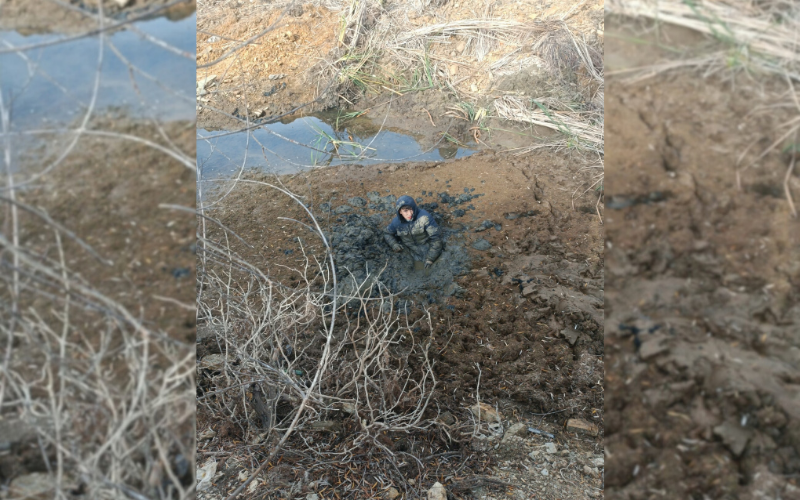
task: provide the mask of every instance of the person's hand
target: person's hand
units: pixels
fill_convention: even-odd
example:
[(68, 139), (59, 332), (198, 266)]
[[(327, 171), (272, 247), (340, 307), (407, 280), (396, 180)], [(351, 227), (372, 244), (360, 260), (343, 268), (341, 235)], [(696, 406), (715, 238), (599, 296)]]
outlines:
[(425, 269), (427, 269), (431, 267), (433, 263), (433, 262), (429, 260), (425, 262)]

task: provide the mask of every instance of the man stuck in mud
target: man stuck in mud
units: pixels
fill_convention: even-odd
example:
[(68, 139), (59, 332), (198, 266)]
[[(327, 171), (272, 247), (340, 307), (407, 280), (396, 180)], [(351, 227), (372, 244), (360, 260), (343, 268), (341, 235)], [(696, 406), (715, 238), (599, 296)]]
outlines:
[(396, 215), (384, 232), (384, 238), (394, 252), (398, 253), (407, 250), (414, 260), (414, 271), (429, 269), (442, 253), (443, 243), (439, 228), (430, 213), (417, 207), (415, 201), (409, 196), (401, 196), (396, 203)]

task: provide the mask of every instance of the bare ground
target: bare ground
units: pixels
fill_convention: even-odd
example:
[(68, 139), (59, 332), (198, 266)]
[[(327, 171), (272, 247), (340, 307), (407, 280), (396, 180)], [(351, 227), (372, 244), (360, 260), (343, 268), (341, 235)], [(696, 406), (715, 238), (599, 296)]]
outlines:
[[(474, 403), (479, 371), (481, 401), (499, 409), (506, 427), (523, 422), (509, 433), (475, 441), (463, 437), (458, 444), (420, 434), (388, 436), (393, 446), (402, 439), (430, 441), (433, 451), (450, 455), (406, 472), (408, 484), (393, 484), (400, 491), (407, 487), (406, 499), (422, 494), (438, 479), (461, 498), (595, 498), (603, 487), (597, 464), (602, 468), (603, 279), (602, 232), (592, 199), (579, 199), (573, 211), (571, 198), (582, 159), (572, 155), (545, 152), (518, 158), (487, 152), (464, 159), (432, 164), (342, 166), (282, 180), (315, 208), (327, 202), (333, 212), (355, 197), (369, 199), (369, 193), (421, 196), (425, 204), (441, 200), (440, 192), (458, 196), (466, 191), (483, 195), (469, 201), (474, 208), (459, 216), (456, 208), (439, 204), (445, 227), (461, 230), (462, 239), (453, 238), (449, 244), (469, 247), (470, 269), (455, 281), (465, 293), (449, 297), (439, 296), (426, 308), (434, 320), (432, 331), (423, 326), (419, 335), (432, 334), (436, 379), (436, 406), (425, 414), (432, 421), (446, 412), (462, 424), (470, 420), (466, 408)], [(247, 261), (277, 274), (276, 264), (294, 267), (303, 259), (294, 237), (298, 227), (278, 217), (305, 219), (296, 208), (264, 186), (241, 185), (209, 214), (254, 246), (249, 248), (231, 238), (231, 247)], [(281, 459), (294, 467), (275, 480), (272, 467), (253, 498), (279, 496), (295, 487), (327, 497), (334, 492), (356, 494), (345, 487), (346, 463), (338, 467), (341, 484), (328, 478), (333, 488), (314, 488), (320, 478), (337, 472), (326, 467), (306, 478), (295, 473), (310, 464), (300, 455), (288, 450)], [(198, 461), (221, 456), (236, 466), (221, 477), (235, 479), (253, 449), (235, 442), (257, 431), (245, 421), (236, 434), (201, 443)], [(389, 223), (385, 211), (353, 207), (347, 213), (321, 215), (326, 232), (357, 215), (384, 217), (376, 229)], [(225, 436), (230, 427), (219, 417), (199, 409), (198, 436), (213, 429), (217, 436)], [(579, 436), (562, 428), (569, 418), (579, 418), (599, 426), (600, 436)], [(557, 454), (548, 454), (543, 447), (550, 439), (527, 432), (527, 425), (556, 434)], [(213, 336), (198, 352), (199, 359), (219, 352)], [(493, 245), (488, 251), (476, 251), (469, 246), (481, 237)], [(319, 243), (304, 241), (305, 254), (321, 256)], [(475, 232), (485, 220), (492, 220), (502, 228)], [(380, 471), (371, 471), (369, 486), (380, 487)], [(479, 478), (487, 475), (508, 485), (499, 488)], [(423, 446), (410, 451), (416, 456), (436, 455)], [(418, 320), (425, 312), (414, 307), (408, 321)], [(331, 440), (332, 452), (350, 441)], [(202, 493), (212, 499), (229, 488)], [(220, 479), (217, 487), (237, 482)], [(223, 237), (215, 230), (212, 241)], [(212, 383), (203, 391), (221, 387)]]
[[(736, 170), (751, 163), (782, 134), (782, 125), (798, 114), (794, 106), (774, 106), (786, 98), (785, 80), (726, 69), (706, 78), (686, 69), (659, 74), (658, 78), (629, 83), (613, 78), (606, 108), (609, 131), (607, 193), (608, 317), (606, 389), (608, 393), (606, 423), (607, 494), (609, 498), (798, 498), (800, 389), (799, 222), (791, 216), (783, 186), (789, 158), (777, 148), (741, 174), (741, 189), (737, 188)], [(608, 50), (613, 70), (676, 57), (653, 46), (630, 43), (633, 23), (614, 24), (615, 37)], [(709, 42), (685, 30), (666, 28), (661, 29), (661, 43), (686, 51), (709, 46)], [(796, 198), (800, 184), (795, 176), (788, 183)]]

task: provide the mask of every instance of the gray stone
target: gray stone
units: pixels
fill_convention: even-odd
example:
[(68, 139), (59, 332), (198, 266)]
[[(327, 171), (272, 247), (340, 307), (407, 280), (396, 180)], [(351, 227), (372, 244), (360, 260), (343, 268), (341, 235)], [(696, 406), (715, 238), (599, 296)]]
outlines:
[(53, 498), (55, 485), (53, 479), (46, 473), (37, 472), (18, 477), (11, 482), (9, 489), (12, 498), (23, 498), (33, 500)]
[(549, 476), (549, 473), (547, 469), (543, 469), (541, 472), (542, 475), (545, 476)]
[(348, 198), (348, 203), (353, 206), (362, 208), (366, 206), (366, 200), (360, 197), (353, 197), (349, 199)]
[(737, 457), (741, 456), (745, 449), (752, 435), (752, 430), (748, 428), (742, 427), (736, 422), (728, 421), (718, 426), (714, 427), (713, 431), (715, 435), (721, 438), (723, 442), (731, 451)]
[(444, 487), (441, 483), (437, 482), (427, 491), (427, 500), (447, 500), (447, 495), (446, 491)]
[(332, 211), (336, 214), (341, 214), (349, 212), (352, 210), (352, 207), (348, 205), (341, 205)]
[(557, 448), (555, 444), (551, 442), (549, 442), (545, 444), (545, 449), (548, 454), (553, 454), (557, 452)]
[(482, 238), (477, 240), (471, 245), (474, 249), (478, 250), (483, 251), (489, 250), (492, 246), (488, 241)]
[(651, 359), (658, 355), (669, 351), (669, 347), (666, 343), (666, 337), (655, 335), (643, 342), (639, 350), (640, 359), (644, 361)]
[(505, 432), (505, 436), (516, 436), (525, 437), (527, 434), (527, 425), (523, 423), (516, 423), (509, 427)]
[(581, 332), (576, 330), (572, 328), (566, 328), (560, 332), (564, 337), (570, 344), (570, 345), (574, 345), (581, 334)]

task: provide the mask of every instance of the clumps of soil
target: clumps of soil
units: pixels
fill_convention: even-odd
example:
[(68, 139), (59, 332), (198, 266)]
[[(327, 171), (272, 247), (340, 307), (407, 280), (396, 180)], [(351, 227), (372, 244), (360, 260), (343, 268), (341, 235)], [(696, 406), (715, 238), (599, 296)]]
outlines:
[[(330, 203), (324, 203), (319, 207), (327, 212), (333, 219), (327, 236), (334, 251), (338, 277), (343, 287), (340, 292), (347, 295), (366, 280), (378, 281), (395, 294), (399, 294), (408, 299), (430, 304), (442, 298), (463, 292), (462, 288), (454, 283), (454, 278), (469, 272), (470, 259), (465, 247), (463, 235), (464, 227), (456, 228), (450, 227), (450, 219), (463, 215), (464, 210), (456, 209), (450, 215), (439, 210), (446, 207), (454, 208), (482, 195), (468, 192), (455, 196), (442, 192), (435, 194), (439, 202), (426, 202), (424, 197), (415, 198), (421, 208), (427, 210), (439, 226), (444, 243), (444, 250), (435, 263), (428, 269), (414, 269), (414, 258), (407, 251), (397, 254), (384, 242), (383, 231), (395, 215), (396, 195), (381, 196), (378, 192), (373, 191), (366, 194), (366, 198), (354, 197), (347, 200), (348, 204), (332, 208)], [(423, 191), (422, 196), (432, 196), (432, 192)]]
[[(732, 498), (736, 499), (799, 498), (800, 450), (800, 368), (800, 306), (800, 245), (798, 223), (775, 188), (786, 173), (786, 161), (777, 150), (764, 155), (754, 168), (741, 175), (741, 191), (736, 186), (736, 165), (753, 162), (763, 149), (744, 150), (756, 129), (767, 146), (782, 133), (781, 127), (797, 113), (779, 111), (785, 82), (768, 80), (733, 86), (726, 80), (705, 78), (686, 72), (676, 72), (635, 84), (611, 81), (613, 99), (606, 108), (614, 132), (608, 136), (606, 185), (615, 210), (607, 214), (608, 312), (606, 391), (608, 395), (606, 420), (607, 498)], [(640, 59), (645, 48), (617, 42), (613, 51), (620, 61)], [(771, 109), (768, 113), (749, 113), (754, 109)]]
[[(433, 215), (446, 235), (446, 249), (459, 255), (444, 254), (431, 270), (443, 265), (451, 285), (425, 283), (423, 279), (397, 299), (406, 338), (398, 348), (402, 350), (412, 338), (425, 343), (436, 381), (432, 402), (423, 418), (431, 432), (389, 433), (374, 443), (363, 443), (357, 465), (369, 478), (391, 478), (391, 486), (403, 493), (423, 496), (432, 483), (460, 469), (459, 478), (443, 481), (447, 490), (463, 497), (489, 494), (524, 499), (540, 496), (570, 498), (598, 497), (602, 485), (603, 381), (603, 289), (602, 230), (596, 214), (571, 209), (570, 189), (580, 162), (575, 157), (540, 151), (530, 158), (480, 153), (467, 158), (439, 163), (334, 167), (279, 180), (297, 194), (314, 214), (332, 244), (339, 278), (380, 268), (390, 261), (380, 281), (401, 291), (407, 283), (384, 281), (384, 276), (407, 276), (396, 253), (390, 253), (381, 234), (394, 215), (395, 195), (408, 194)], [(287, 269), (297, 269), (326, 255), (320, 239), (287, 218), (311, 224), (300, 207), (274, 195), (269, 188), (249, 182), (238, 186), (208, 214), (253, 245), (247, 246), (209, 225), (207, 239), (229, 245), (246, 261), (269, 271), (271, 279), (284, 279), (287, 286), (302, 286)], [(235, 444), (241, 438), (248, 440), (261, 424), (255, 416), (244, 428), (225, 424), (230, 419), (201, 415), (198, 433), (217, 434), (200, 445), (210, 453), (229, 453), (223, 485), (234, 487), (242, 470), (248, 471), (251, 447)], [(291, 462), (297, 471), (311, 462), (293, 450), (305, 449), (304, 439), (312, 438), (315, 446), (338, 453), (358, 436), (359, 421), (342, 411), (319, 418), (333, 421), (330, 430), (304, 431), (289, 441), (280, 465)], [(325, 494), (324, 477), (282, 474), (279, 481), (268, 479), (252, 497), (266, 490)], [(470, 410), (479, 392), (480, 400), (497, 412), (503, 428), (472, 437)], [(216, 336), (204, 339), (197, 349), (202, 366), (221, 366), (225, 344)], [(292, 370), (300, 384), (312, 375), (320, 348), (315, 345), (303, 353)], [(324, 466), (334, 491), (348, 492), (349, 470)], [(376, 310), (370, 303), (363, 309), (348, 307), (347, 324), (363, 324)], [(400, 482), (383, 454), (381, 446), (406, 459)], [(595, 434), (577, 436), (563, 426), (573, 418), (593, 424)], [(340, 365), (364, 350), (357, 336), (339, 354)], [(214, 368), (202, 390), (217, 391), (226, 378)], [(243, 319), (239, 337), (228, 345), (245, 345), (250, 326)], [(420, 370), (423, 357), (408, 355), (406, 369)], [(228, 373), (241, 372), (241, 360), (228, 359)], [(526, 431), (530, 427), (555, 435), (552, 439)], [(550, 441), (558, 447), (557, 455), (546, 452)], [(254, 178), (275, 184), (277, 180), (256, 174)], [(320, 339), (316, 329), (307, 338)]]

